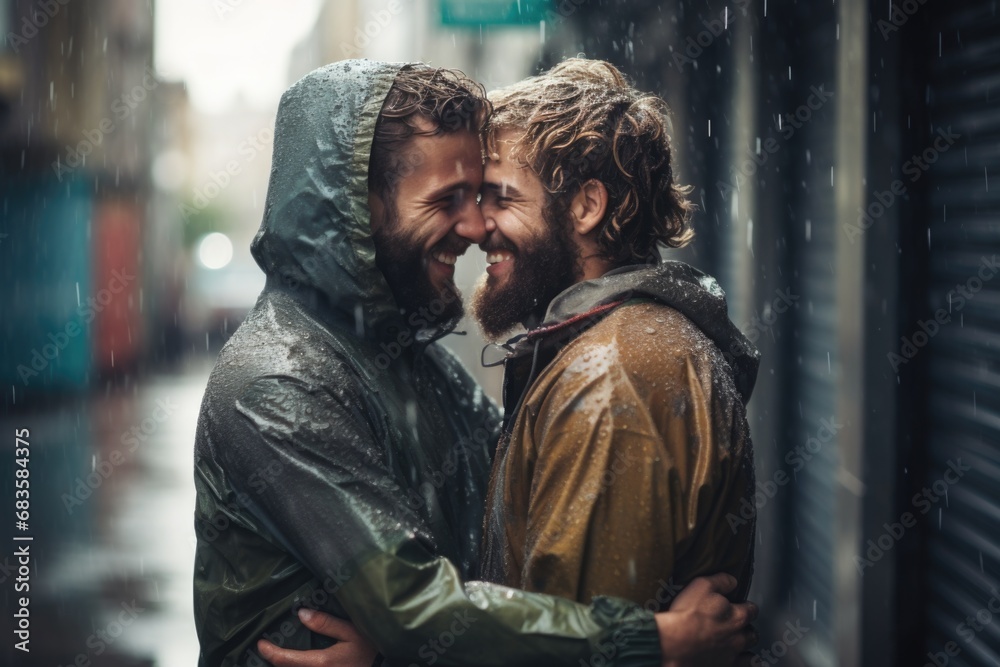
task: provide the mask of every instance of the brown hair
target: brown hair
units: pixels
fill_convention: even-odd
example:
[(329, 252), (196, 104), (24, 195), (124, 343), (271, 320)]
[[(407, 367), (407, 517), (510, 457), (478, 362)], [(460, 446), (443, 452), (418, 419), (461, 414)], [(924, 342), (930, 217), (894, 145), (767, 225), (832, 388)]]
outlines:
[(677, 249), (691, 241), (690, 214), (695, 206), (685, 198), (692, 188), (676, 185), (672, 168), (666, 103), (659, 97), (636, 90), (616, 67), (604, 61), (570, 58), (546, 72), (489, 94), (494, 107), (486, 129), (487, 151), (495, 154), (497, 132), (510, 129), (523, 133), (511, 148), (511, 158), (535, 171), (550, 194), (547, 207), (561, 219), (572, 198), (586, 181), (593, 178), (603, 182), (609, 194), (608, 209), (599, 227), (598, 243), (603, 256), (617, 264), (641, 263), (655, 253), (658, 242)]
[[(436, 68), (421, 64), (405, 66), (397, 75), (385, 99), (375, 126), (369, 169), (369, 190), (384, 198), (393, 192), (398, 181), (413, 170), (423, 161), (421, 155), (409, 154), (403, 150), (413, 135), (433, 135), (467, 130), (480, 136), (491, 109), (482, 85), (467, 77), (461, 71)], [(423, 127), (417, 123), (424, 120)], [(428, 122), (432, 129), (425, 128)]]

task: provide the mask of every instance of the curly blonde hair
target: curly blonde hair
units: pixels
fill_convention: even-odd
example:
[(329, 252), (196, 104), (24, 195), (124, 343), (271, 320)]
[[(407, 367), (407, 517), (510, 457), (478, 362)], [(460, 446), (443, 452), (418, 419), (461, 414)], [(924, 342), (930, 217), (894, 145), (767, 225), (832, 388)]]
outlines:
[(657, 242), (678, 249), (694, 238), (689, 219), (694, 206), (686, 197), (692, 188), (674, 183), (666, 104), (660, 97), (637, 90), (614, 65), (603, 61), (571, 57), (545, 72), (489, 94), (494, 109), (484, 130), (488, 153), (496, 154), (497, 133), (510, 129), (521, 134), (511, 147), (510, 158), (536, 172), (549, 194), (547, 209), (552, 220), (561, 220), (578, 189), (591, 178), (601, 181), (609, 193), (609, 206), (599, 228), (598, 242), (602, 255), (618, 265), (641, 263), (657, 255)]

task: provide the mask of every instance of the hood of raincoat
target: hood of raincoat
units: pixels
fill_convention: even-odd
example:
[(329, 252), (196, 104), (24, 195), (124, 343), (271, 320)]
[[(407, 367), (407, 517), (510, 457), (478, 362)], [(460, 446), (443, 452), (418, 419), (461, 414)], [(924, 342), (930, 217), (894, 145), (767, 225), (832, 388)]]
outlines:
[(252, 254), (273, 285), (275, 281), (304, 293), (312, 291), (324, 310), (330, 310), (337, 318), (353, 318), (356, 331), (378, 338), (399, 316), (398, 308), (382, 273), (376, 266), (368, 203), (368, 166), (376, 119), (397, 73), (406, 65), (362, 60), (348, 60), (327, 65), (306, 75), (282, 95), (275, 123), (272, 166), (262, 224), (251, 246)]
[(552, 300), (540, 325), (512, 342), (513, 357), (531, 354), (537, 342), (542, 341), (546, 345), (562, 341), (579, 333), (582, 325), (591, 324), (615, 306), (631, 299), (644, 298), (651, 299), (675, 309), (687, 317), (717, 345), (732, 369), (736, 387), (745, 405), (749, 400), (755, 383), (760, 360), (760, 352), (729, 318), (725, 293), (714, 278), (681, 261), (664, 261), (657, 264), (628, 266), (610, 271), (599, 278), (578, 282), (565, 290)]

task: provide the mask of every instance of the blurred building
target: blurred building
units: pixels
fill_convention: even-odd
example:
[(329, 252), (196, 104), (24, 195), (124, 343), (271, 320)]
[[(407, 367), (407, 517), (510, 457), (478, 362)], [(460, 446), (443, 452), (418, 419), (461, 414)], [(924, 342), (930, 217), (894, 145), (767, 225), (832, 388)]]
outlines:
[[(844, 2), (794, 4), (743, 0), (705, 3), (590, 0), (559, 5), (574, 10), (545, 50), (546, 64), (580, 52), (612, 61), (671, 104), (682, 181), (696, 185), (698, 240), (682, 257), (717, 275), (729, 295), (731, 314), (762, 350), (764, 360), (750, 409), (758, 466), (758, 562), (752, 596), (763, 609), (761, 655), (770, 664), (842, 665), (997, 664), (1000, 660), (1000, 625), (995, 622), (1000, 580), (1000, 492), (994, 481), (1000, 473), (1000, 291), (994, 254), (1000, 249), (1000, 188), (988, 182), (1000, 166), (1000, 110), (995, 101), (1000, 65), (1000, 21), (995, 3)], [(798, 623), (809, 631), (787, 632)]]
[[(101, 377), (133, 372), (146, 358), (150, 343), (149, 332), (161, 324), (147, 306), (158, 299), (157, 283), (145, 262), (148, 241), (157, 237), (150, 214), (150, 139), (161, 90), (152, 66), (152, 16), (150, 4), (107, 0), (87, 3), (40, 3), (21, 0), (2, 0), (0, 7), (5, 38), (0, 51), (0, 234), (5, 319), (0, 354), (5, 361), (0, 374), (13, 391), (5, 392), (5, 405), (36, 389), (44, 392), (83, 389)], [(158, 245), (157, 252), (168, 256), (169, 246)]]

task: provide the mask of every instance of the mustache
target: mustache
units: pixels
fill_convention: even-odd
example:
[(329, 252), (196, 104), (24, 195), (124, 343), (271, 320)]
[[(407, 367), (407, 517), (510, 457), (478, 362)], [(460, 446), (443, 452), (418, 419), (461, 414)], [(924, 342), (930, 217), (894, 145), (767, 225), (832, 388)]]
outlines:
[(515, 255), (518, 253), (517, 247), (513, 244), (505, 239), (498, 239), (496, 240), (489, 240), (485, 241), (479, 245), (480, 250), (485, 253), (500, 251), (507, 251)]
[(431, 248), (431, 252), (445, 252), (454, 254), (460, 256), (464, 254), (471, 244), (464, 242), (455, 240), (445, 239), (436, 244)]

